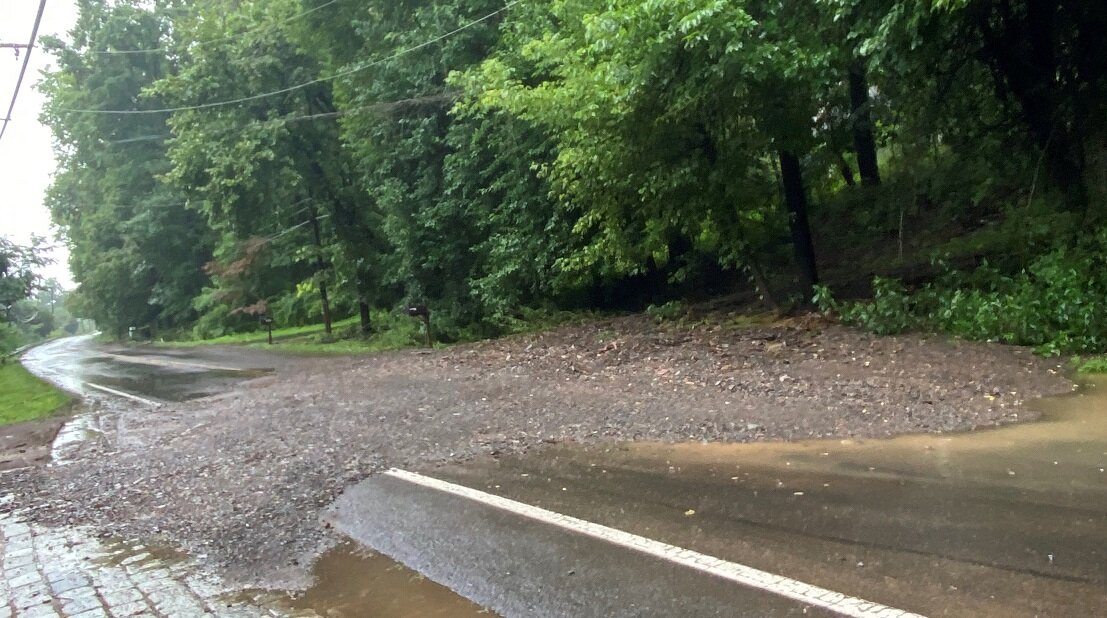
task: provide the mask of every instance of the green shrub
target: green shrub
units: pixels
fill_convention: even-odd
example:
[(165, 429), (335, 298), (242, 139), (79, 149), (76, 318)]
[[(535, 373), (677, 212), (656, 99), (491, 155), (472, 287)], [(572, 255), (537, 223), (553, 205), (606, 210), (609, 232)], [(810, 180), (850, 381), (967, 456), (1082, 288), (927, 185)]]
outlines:
[(1008, 276), (986, 263), (968, 274), (950, 270), (936, 281), (912, 291), (907, 290), (897, 281), (879, 278), (873, 280), (873, 300), (853, 303), (836, 303), (825, 288), (817, 290), (814, 301), (823, 310), (837, 313), (843, 322), (859, 326), (880, 334), (891, 334), (915, 329), (946, 332), (964, 338), (1033, 346), (1038, 353), (1046, 355), (1107, 351), (1107, 233), (1101, 233), (1094, 239), (1070, 248), (1057, 248), (1033, 260), (1028, 267)]
[(0, 323), (0, 353), (7, 353), (28, 343), (30, 340), (26, 333), (22, 332), (13, 325), (6, 323)]
[(855, 303), (841, 307), (840, 312), (843, 321), (860, 326), (881, 335), (898, 334), (913, 328), (918, 324), (912, 310), (912, 299), (900, 282), (893, 279), (877, 277), (873, 281), (873, 300), (867, 303)]
[(687, 312), (687, 308), (685, 304), (678, 300), (672, 300), (660, 305), (650, 305), (646, 308), (645, 312), (657, 323), (676, 320), (684, 316)]

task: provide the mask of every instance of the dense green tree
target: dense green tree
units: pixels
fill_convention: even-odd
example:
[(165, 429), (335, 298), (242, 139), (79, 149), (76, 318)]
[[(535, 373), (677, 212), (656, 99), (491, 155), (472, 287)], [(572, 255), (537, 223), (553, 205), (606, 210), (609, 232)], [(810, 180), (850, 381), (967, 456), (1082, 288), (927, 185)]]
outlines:
[(491, 58), (470, 79), (470, 90), (482, 106), (505, 110), (544, 127), (558, 138), (558, 157), (546, 172), (562, 200), (588, 205), (578, 229), (589, 234), (589, 245), (564, 261), (569, 268), (630, 274), (686, 256), (690, 250), (711, 252), (730, 266), (749, 265), (761, 247), (768, 199), (774, 192), (772, 160), (779, 158), (786, 204), (804, 282), (809, 286), (817, 280), (806, 220), (800, 155), (810, 147), (811, 122), (815, 109), (813, 78), (826, 60), (786, 32), (779, 6), (690, 0), (666, 3), (633, 1), (604, 4), (570, 1), (554, 2), (518, 19), (511, 52)]
[[(498, 42), (499, 2), (374, 2), (315, 16), (311, 39), (321, 41), (331, 71), (347, 75), (336, 81), (336, 97), (342, 116), (343, 137), (357, 164), (360, 188), (371, 200), (377, 232), (388, 244), (377, 261), (382, 288), (401, 291), (405, 302), (429, 302), (443, 325), (496, 324), (517, 311), (520, 305), (537, 302), (551, 293), (552, 266), (569, 225), (556, 212), (533, 168), (550, 156), (551, 142), (531, 124), (509, 116), (472, 109), (450, 113), (459, 93), (447, 76), (479, 63)], [(426, 47), (421, 44), (456, 30), (452, 35)]]
[(49, 98), (42, 117), (54, 130), (58, 169), (47, 197), (54, 221), (72, 247), (70, 267), (79, 286), (75, 294), (78, 307), (110, 332), (121, 333), (130, 327), (177, 328), (196, 318), (190, 304), (205, 279), (200, 267), (209, 258), (211, 246), (208, 231), (198, 216), (185, 208), (183, 194), (159, 182), (159, 177), (170, 170), (163, 138), (167, 131), (164, 114), (115, 115), (95, 113), (100, 110), (158, 108), (162, 100), (145, 96), (145, 89), (172, 70), (172, 61), (163, 54), (113, 54), (104, 51), (158, 48), (168, 23), (159, 13), (141, 8), (141, 3), (119, 3), (109, 6), (96, 2), (81, 2), (79, 18), (69, 42), (50, 41), (58, 57), (58, 67), (46, 75), (42, 88)]
[(49, 263), (44, 242), (42, 238), (33, 238), (29, 245), (22, 245), (14, 242), (5, 236), (0, 236), (0, 307), (4, 312), (1, 319), (6, 322), (10, 321), (12, 309), (18, 302), (29, 298), (43, 287), (39, 269)]

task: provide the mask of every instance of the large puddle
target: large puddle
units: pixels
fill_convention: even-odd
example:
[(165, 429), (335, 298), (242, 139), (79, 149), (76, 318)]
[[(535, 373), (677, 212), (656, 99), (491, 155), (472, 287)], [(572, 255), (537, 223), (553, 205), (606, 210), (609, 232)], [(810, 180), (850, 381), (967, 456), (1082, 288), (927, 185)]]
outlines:
[[(273, 608), (277, 615), (296, 617), (372, 618), (447, 618), (488, 617), (494, 614), (383, 555), (369, 551), (352, 542), (345, 542), (334, 547), (319, 558), (313, 568), (315, 584), (301, 594), (293, 596), (277, 591), (246, 590), (219, 594), (221, 603), (228, 607), (243, 605)], [(178, 565), (189, 565), (189, 556), (166, 547), (108, 538), (100, 542), (99, 557), (91, 562), (104, 567), (124, 567), (130, 570), (168, 570), (174, 573)]]
[(352, 542), (345, 542), (333, 548), (318, 559), (313, 569), (315, 584), (303, 593), (294, 597), (268, 592), (247, 592), (239, 597), (268, 605), (289, 608), (294, 615), (314, 615), (338, 618), (463, 618), (479, 616), (485, 618), (494, 614), (381, 554), (369, 551)]

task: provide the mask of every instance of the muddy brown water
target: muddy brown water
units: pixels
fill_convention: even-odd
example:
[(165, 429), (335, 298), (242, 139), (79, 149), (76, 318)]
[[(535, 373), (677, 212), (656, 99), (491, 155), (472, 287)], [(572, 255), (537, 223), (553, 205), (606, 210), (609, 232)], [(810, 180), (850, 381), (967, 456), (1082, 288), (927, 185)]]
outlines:
[[(369, 551), (351, 542), (343, 542), (319, 557), (313, 569), (315, 584), (302, 594), (290, 596), (284, 593), (272, 591), (247, 590), (227, 595), (224, 600), (230, 605), (244, 602), (274, 608), (291, 616), (313, 616), (353, 618), (463, 618), (479, 616), (485, 618), (494, 615), (453, 592), (383, 555)], [(142, 568), (152, 566), (169, 567), (190, 561), (188, 555), (163, 545), (153, 545), (135, 540), (107, 539), (102, 541), (105, 555), (95, 561), (106, 566)]]
[(906, 481), (928, 482), (937, 488), (954, 484), (976, 486), (984, 493), (990, 488), (1048, 492), (1057, 497), (1070, 496), (1084, 507), (1095, 506), (1107, 512), (1107, 378), (1088, 378), (1076, 393), (1035, 401), (1032, 406), (1043, 413), (1038, 421), (964, 433), (906, 435), (884, 440), (821, 440), (787, 443), (771, 442), (752, 444), (634, 444), (629, 452), (649, 458), (661, 458), (684, 465), (730, 465), (728, 469), (751, 468), (846, 477), (857, 480), (893, 478)]
[[(938, 614), (981, 615), (1107, 615), (1107, 389), (1107, 379), (1089, 379), (1078, 393), (1033, 403), (1043, 416), (1036, 422), (965, 433), (909, 435), (886, 440), (833, 440), (748, 444), (672, 444), (638, 443), (582, 448), (560, 446), (502, 460), (489, 469), (471, 465), (464, 471), (428, 471), (517, 499), (851, 593)], [(341, 546), (318, 560), (316, 585), (290, 602), (295, 609), (330, 616), (463, 616), (482, 614), (479, 607), (387, 558)], [(754, 538), (776, 551), (741, 553), (742, 538)], [(835, 558), (830, 567), (817, 563), (822, 555)], [(572, 497), (577, 488), (590, 488), (583, 499)]]
[(293, 608), (313, 611), (321, 616), (391, 618), (465, 618), (471, 616), (486, 618), (492, 614), (443, 586), (423, 577), (416, 572), (382, 555), (365, 550), (352, 543), (343, 543), (323, 555), (314, 566), (316, 584), (300, 596), (290, 601)]

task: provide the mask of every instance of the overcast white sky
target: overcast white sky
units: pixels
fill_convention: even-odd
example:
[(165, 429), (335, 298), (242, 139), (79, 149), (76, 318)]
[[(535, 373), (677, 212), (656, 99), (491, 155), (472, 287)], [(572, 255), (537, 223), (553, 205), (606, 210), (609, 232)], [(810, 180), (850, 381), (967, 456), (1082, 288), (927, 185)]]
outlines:
[[(50, 130), (37, 121), (44, 97), (34, 87), (40, 79), (40, 72), (52, 62), (52, 57), (35, 48), (6, 133), (0, 143), (0, 234), (25, 244), (32, 234), (54, 238), (48, 212), (43, 204), (45, 192), (54, 168)], [(0, 5), (0, 43), (27, 43), (39, 4), (38, 0), (1, 0)], [(38, 35), (65, 35), (76, 20), (76, 7), (72, 0), (48, 0)], [(0, 119), (7, 110), (22, 62), (22, 57), (17, 61), (11, 49), (0, 49)], [(66, 262), (69, 253), (62, 247), (53, 254), (57, 262), (42, 274), (56, 278), (69, 288), (73, 285)]]

